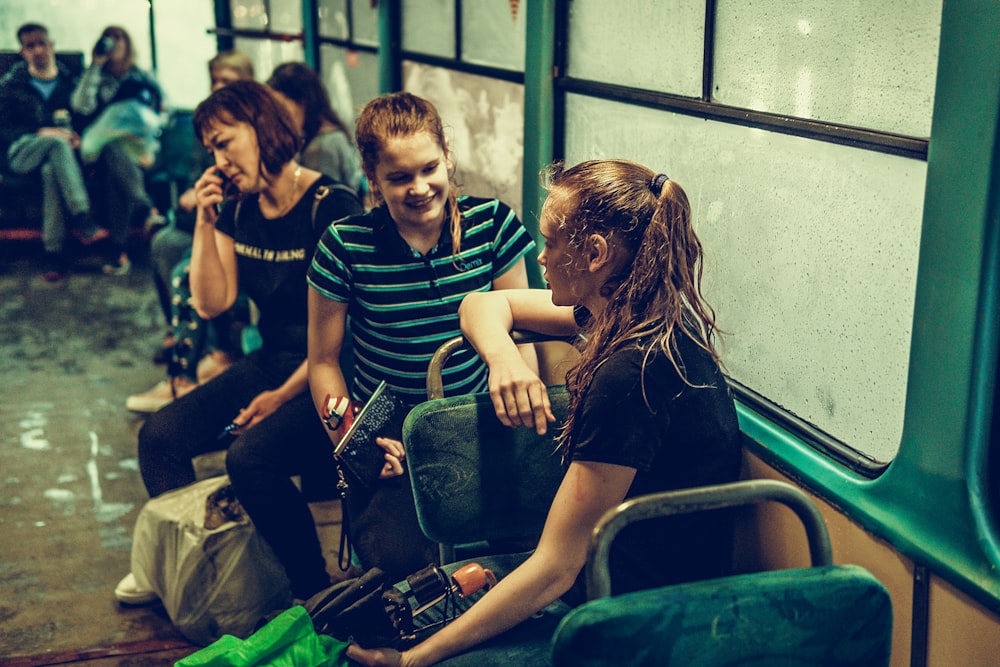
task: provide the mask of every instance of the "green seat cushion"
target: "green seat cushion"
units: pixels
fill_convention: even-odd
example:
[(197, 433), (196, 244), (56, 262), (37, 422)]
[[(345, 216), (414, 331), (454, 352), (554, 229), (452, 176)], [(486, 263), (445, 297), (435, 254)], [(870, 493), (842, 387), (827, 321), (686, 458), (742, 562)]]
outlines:
[(553, 639), (553, 662), (555, 666), (592, 667), (608, 665), (645, 665), (799, 667), (808, 665), (887, 666), (891, 642), (892, 610), (888, 592), (869, 572), (857, 566), (845, 565), (756, 573), (661, 588), (590, 601), (571, 611), (562, 621)]

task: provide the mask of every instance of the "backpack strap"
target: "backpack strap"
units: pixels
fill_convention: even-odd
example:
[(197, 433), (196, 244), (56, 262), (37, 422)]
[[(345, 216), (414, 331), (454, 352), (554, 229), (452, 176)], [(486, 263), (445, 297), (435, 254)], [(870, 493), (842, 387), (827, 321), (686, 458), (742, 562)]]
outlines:
[(329, 185), (322, 185), (317, 188), (315, 194), (311, 212), (311, 225), (318, 239), (326, 229), (325, 225), (320, 229), (316, 229), (317, 217), (321, 201), (335, 191), (348, 195), (354, 200), (358, 201), (358, 194), (354, 189), (340, 183), (336, 183)]
[[(351, 188), (345, 185), (338, 183), (330, 185), (320, 185), (316, 190), (311, 210), (311, 226), (317, 236), (321, 235), (325, 228), (317, 230), (316, 225), (318, 213), (321, 201), (334, 191), (339, 191), (349, 195), (357, 201), (358, 194)], [(234, 213), (234, 225), (237, 225), (243, 199), (241, 197), (236, 200), (236, 207)]]

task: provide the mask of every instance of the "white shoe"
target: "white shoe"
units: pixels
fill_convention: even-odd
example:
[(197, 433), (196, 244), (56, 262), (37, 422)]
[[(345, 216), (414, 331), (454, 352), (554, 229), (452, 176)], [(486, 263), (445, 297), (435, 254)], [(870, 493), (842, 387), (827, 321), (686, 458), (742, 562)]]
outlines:
[(131, 572), (123, 578), (116, 587), (114, 593), (117, 600), (123, 604), (132, 605), (149, 605), (159, 600), (158, 595), (153, 591), (140, 589), (134, 576)]
[(126, 410), (138, 413), (151, 414), (194, 389), (198, 385), (183, 383), (168, 379), (160, 382), (151, 389), (145, 392), (129, 396), (126, 401)]
[(204, 384), (227, 370), (234, 362), (227, 353), (221, 351), (215, 350), (206, 354), (199, 362), (197, 366), (197, 379), (200, 384)]

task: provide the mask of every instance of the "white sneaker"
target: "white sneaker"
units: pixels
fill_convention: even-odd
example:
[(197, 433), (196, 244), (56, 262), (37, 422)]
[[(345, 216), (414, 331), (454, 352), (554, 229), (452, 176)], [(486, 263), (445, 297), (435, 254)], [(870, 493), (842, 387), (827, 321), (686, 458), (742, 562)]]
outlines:
[(158, 600), (158, 595), (153, 591), (140, 589), (137, 584), (134, 574), (130, 573), (123, 578), (116, 587), (114, 593), (117, 600), (121, 603), (129, 605), (146, 605), (154, 603)]
[(151, 414), (194, 389), (198, 385), (178, 382), (168, 379), (160, 382), (151, 389), (145, 392), (129, 396), (126, 401), (126, 410), (138, 413)]
[(206, 354), (199, 362), (197, 366), (197, 379), (200, 384), (204, 384), (227, 370), (234, 362), (227, 353), (221, 351), (215, 350)]

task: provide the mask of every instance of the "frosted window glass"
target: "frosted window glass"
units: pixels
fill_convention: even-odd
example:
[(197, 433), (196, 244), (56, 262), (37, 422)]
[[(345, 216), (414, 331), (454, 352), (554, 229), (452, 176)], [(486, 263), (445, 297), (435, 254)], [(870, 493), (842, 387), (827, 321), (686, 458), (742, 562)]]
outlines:
[(937, 66), (942, 0), (887, 0), (879, 2), (830, 2), (826, 0), (771, 0), (751, 3), (740, 0), (719, 0), (717, 7), (713, 99), (723, 104), (921, 137), (929, 137)]
[(354, 41), (361, 44), (377, 46), (379, 42), (378, 29), (378, 8), (373, 6), (371, 0), (351, 0), (354, 35)]
[(213, 0), (172, 0), (166, 3), (162, 2), (155, 5), (155, 25), (158, 56), (157, 77), (166, 94), (170, 105), (179, 108), (192, 109), (210, 93), (210, 81), (207, 63), (217, 52), (216, 37), (206, 31), (215, 25), (214, 5)]
[(285, 41), (261, 39), (237, 38), (234, 42), (234, 48), (247, 54), (254, 64), (255, 76), (258, 81), (266, 81), (279, 64), (290, 61), (304, 61), (303, 47), (300, 41)]
[(455, 58), (455, 36), (454, 32), (455, 14), (454, 4), (456, 0), (402, 0), (402, 48), (407, 51), (449, 58)]
[(267, 13), (265, 4), (263, 0), (230, 0), (231, 19), (233, 28), (242, 29), (263, 30), (268, 28), (269, 24), (269, 17)]
[(568, 57), (568, 75), (573, 77), (700, 98), (702, 91), (705, 4), (703, 0), (623, 0), (612, 3), (602, 0), (574, 0), (570, 3)]
[(321, 48), (321, 75), (327, 87), (334, 108), (340, 117), (353, 131), (354, 123), (358, 112), (369, 100), (378, 95), (379, 76), (377, 55), (363, 52), (351, 52), (325, 43)]
[(704, 287), (723, 328), (732, 333), (724, 340), (723, 357), (731, 376), (816, 426), (879, 461), (890, 461), (897, 451), (902, 429), (926, 168), (925, 162), (570, 94), (567, 101), (566, 141), (568, 165), (591, 158), (627, 157), (670, 175), (686, 189), (692, 204), (696, 228), (706, 250)]
[(526, 9), (520, 5), (515, 14), (508, 3), (498, 2), (479, 2), (463, 4), (462, 27), (462, 60), (467, 62), (519, 71), (523, 71), (525, 55), (525, 22)]
[(317, 14), (318, 31), (321, 36), (342, 39), (348, 39), (348, 25), (345, 0), (319, 0)]
[(457, 171), (457, 179), (464, 193), (479, 196), (500, 198), (520, 214), (523, 161), (523, 129), (524, 97), (523, 86), (508, 82), (404, 61), (404, 89), (426, 98), (435, 105), (441, 115)]
[(270, 0), (270, 9), (271, 13), (270, 22), (270, 27), (272, 31), (285, 33), (300, 33), (302, 30), (302, 4), (301, 0)]

